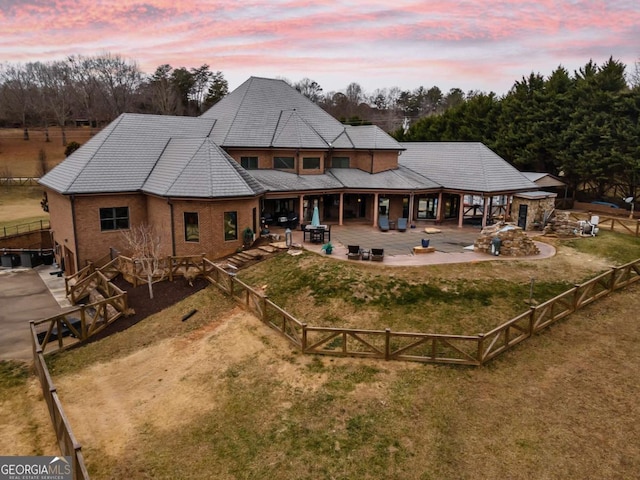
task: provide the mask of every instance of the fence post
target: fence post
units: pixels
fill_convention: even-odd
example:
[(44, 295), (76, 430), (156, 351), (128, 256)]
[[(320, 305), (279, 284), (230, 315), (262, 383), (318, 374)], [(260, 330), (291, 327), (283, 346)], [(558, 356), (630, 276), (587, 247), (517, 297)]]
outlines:
[(529, 336), (531, 336), (534, 334), (535, 330), (535, 312), (537, 307), (535, 306), (531, 306), (530, 309), (530, 320), (529, 325), (530, 323), (529, 331), (530, 329)]
[(302, 323), (302, 341), (301, 343), (302, 353), (306, 353), (307, 343), (307, 323)]
[(391, 331), (389, 327), (385, 328), (385, 360), (389, 360), (390, 358), (390, 337)]
[(579, 290), (580, 285), (578, 284), (574, 284), (574, 288), (576, 289), (574, 293), (574, 295), (572, 303), (572, 310), (574, 313), (577, 309), (578, 311), (578, 300), (580, 289)]
[(609, 293), (613, 292), (615, 288), (617, 278), (618, 270), (619, 272), (619, 267), (614, 266), (612, 267), (611, 268), (612, 272), (609, 289)]
[(479, 335), (478, 333), (478, 340), (477, 359), (478, 365), (482, 365), (483, 363), (483, 358), (484, 338), (484, 333), (480, 333)]
[(268, 307), (267, 298), (269, 298), (265, 295), (262, 296), (263, 308), (262, 316), (261, 320), (265, 323), (267, 323), (267, 317), (268, 319), (267, 312), (267, 305)]

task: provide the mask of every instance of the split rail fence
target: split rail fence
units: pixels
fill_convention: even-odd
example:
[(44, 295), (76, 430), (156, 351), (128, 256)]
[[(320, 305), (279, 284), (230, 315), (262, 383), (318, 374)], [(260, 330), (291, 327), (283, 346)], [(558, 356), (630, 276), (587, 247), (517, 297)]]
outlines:
[[(640, 259), (609, 270), (513, 318), (485, 334), (473, 335), (453, 335), (403, 332), (394, 332), (389, 329), (372, 330), (322, 327), (310, 326), (294, 317), (268, 298), (209, 260), (202, 257), (168, 257), (166, 274), (171, 278), (197, 273), (256, 315), (260, 320), (280, 334), (304, 353), (367, 358), (480, 366), (484, 364), (558, 321), (600, 298), (640, 280)], [(124, 270), (139, 279), (130, 258), (118, 257), (97, 268), (91, 263), (67, 281), (67, 292), (71, 298), (84, 298), (90, 289), (97, 289), (105, 296), (103, 300), (46, 320), (31, 323), (31, 335), (36, 372), (40, 381), (61, 451), (73, 458), (75, 479), (89, 479), (80, 445), (75, 439), (46, 366), (44, 350), (53, 340), (57, 340), (59, 349), (68, 348), (63, 342), (62, 328), (67, 328), (78, 341), (83, 341), (104, 328), (124, 314), (127, 308), (126, 294), (112, 284), (109, 280)], [(45, 331), (38, 334), (37, 326), (49, 323)], [(79, 322), (70, 320), (72, 314), (80, 315)]]
[[(623, 233), (630, 234), (636, 237), (640, 237), (640, 220), (632, 219), (626, 219), (613, 217), (599, 216), (598, 228), (604, 230), (605, 228), (609, 230)], [(592, 214), (583, 214), (576, 212), (572, 212), (571, 217), (578, 221), (588, 221), (592, 218)]]

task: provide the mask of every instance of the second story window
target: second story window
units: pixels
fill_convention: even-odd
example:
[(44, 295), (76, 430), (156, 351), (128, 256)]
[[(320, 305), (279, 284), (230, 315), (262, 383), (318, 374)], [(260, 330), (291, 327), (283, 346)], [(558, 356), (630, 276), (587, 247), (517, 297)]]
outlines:
[(319, 169), (320, 167), (320, 158), (318, 157), (304, 157), (303, 160), (303, 169)]
[(350, 161), (349, 157), (333, 157), (331, 161), (331, 164), (332, 168), (350, 168)]
[(246, 169), (258, 169), (258, 157), (252, 156), (242, 156), (241, 159), (241, 166)]
[(295, 169), (295, 161), (294, 157), (274, 157), (274, 168), (277, 169), (288, 169), (292, 170)]

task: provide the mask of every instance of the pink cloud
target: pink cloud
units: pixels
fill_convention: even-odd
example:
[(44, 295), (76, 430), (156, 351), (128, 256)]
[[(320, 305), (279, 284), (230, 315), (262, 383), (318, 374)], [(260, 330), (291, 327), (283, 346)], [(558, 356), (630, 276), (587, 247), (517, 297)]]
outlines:
[(244, 2), (197, 0), (188, 3), (171, 0), (92, 1), (82, 0), (9, 0), (0, 14), (0, 59), (7, 61), (31, 61), (63, 58), (71, 54), (93, 55), (108, 51), (136, 59), (145, 71), (151, 72), (162, 63), (190, 67), (205, 63), (229, 76), (232, 70), (245, 72), (255, 68), (277, 70), (296, 77), (324, 75), (326, 71), (343, 78), (365, 72), (372, 79), (385, 79), (396, 73), (397, 83), (422, 77), (444, 78), (477, 80), (479, 88), (511, 82), (543, 65), (550, 72), (561, 63), (576, 62), (583, 65), (592, 56), (621, 57), (628, 62), (638, 58), (637, 39), (640, 35), (640, 12), (634, 0), (591, 0), (577, 4), (568, 0), (501, 0), (490, 2), (479, 0), (437, 1), (399, 0), (368, 0), (339, 3), (328, 0), (248, 0)]

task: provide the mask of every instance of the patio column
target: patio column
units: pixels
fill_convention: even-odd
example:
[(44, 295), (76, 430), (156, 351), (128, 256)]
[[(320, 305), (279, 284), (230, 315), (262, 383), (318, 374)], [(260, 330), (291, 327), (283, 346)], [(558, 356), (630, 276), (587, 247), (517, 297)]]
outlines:
[(459, 229), (463, 227), (464, 213), (464, 194), (460, 194), (460, 201), (458, 225)]
[(409, 197), (409, 216), (408, 221), (410, 225), (413, 221), (414, 209), (414, 198), (415, 196), (412, 192)]
[(437, 210), (436, 217), (436, 223), (438, 224), (442, 222), (442, 218), (443, 200), (443, 194), (444, 193), (440, 192), (438, 198)]
[(378, 225), (378, 221), (379, 201), (379, 194), (376, 192), (374, 195), (373, 216), (373, 227), (377, 227)]
[(304, 212), (304, 194), (300, 194), (299, 197), (299, 212), (298, 216), (300, 224), (304, 223), (304, 216), (303, 218)]
[(483, 211), (482, 226), (483, 230), (487, 225), (487, 219), (488, 215), (489, 205), (488, 197), (484, 196), (483, 197)]
[(512, 195), (507, 195), (507, 201), (505, 209), (505, 216), (504, 221), (506, 222), (507, 220), (511, 221), (512, 220), (511, 215), (511, 205), (513, 197)]
[(343, 225), (344, 204), (344, 193), (341, 192), (339, 195), (339, 223), (338, 223), (340, 226)]

